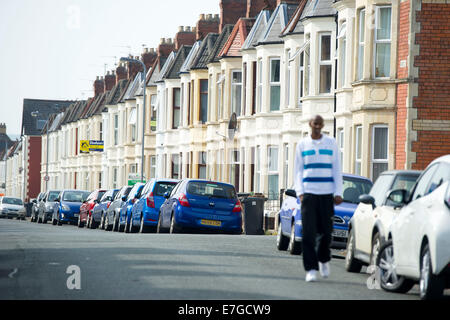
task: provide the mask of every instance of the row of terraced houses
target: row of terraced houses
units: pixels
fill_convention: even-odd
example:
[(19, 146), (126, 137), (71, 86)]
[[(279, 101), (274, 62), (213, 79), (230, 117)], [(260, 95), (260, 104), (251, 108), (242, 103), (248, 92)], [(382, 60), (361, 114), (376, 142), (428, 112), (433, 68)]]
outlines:
[[(325, 119), (324, 132), (337, 138), (343, 172), (366, 176), (375, 180), (382, 171), (393, 169), (423, 169), (433, 158), (450, 153), (450, 1), (414, 0), (300, 0), (294, 1), (220, 0), (220, 15), (201, 14), (195, 27), (181, 27), (173, 39), (162, 39), (156, 49), (147, 49), (138, 57), (147, 67), (144, 90), (141, 64), (125, 62), (94, 81), (94, 97), (82, 101), (48, 102), (61, 108), (54, 113), (36, 136), (24, 134), (20, 144), (23, 151), (33, 138), (39, 139), (40, 150), (33, 156), (18, 156), (26, 173), (32, 161), (40, 161), (38, 185), (30, 192), (28, 177), (18, 175), (15, 164), (7, 165), (7, 190), (22, 190), (23, 199), (34, 198), (39, 190), (69, 188), (92, 190), (98, 188), (117, 188), (140, 176), (142, 143), (144, 142), (144, 175), (146, 180), (157, 177), (210, 179), (232, 183), (239, 192), (263, 193), (271, 199), (278, 199), (280, 190), (293, 185), (294, 154), (297, 142), (309, 132), (308, 122), (312, 115), (319, 114)], [(104, 152), (80, 153), (80, 140), (104, 141)], [(34, 111), (33, 100), (24, 102), (24, 118)], [(228, 130), (233, 113), (237, 115), (235, 130)], [(12, 162), (15, 152), (11, 148), (8, 162)], [(146, 99), (145, 120), (143, 109), (144, 94)], [(40, 120), (34, 115), (35, 124)]]

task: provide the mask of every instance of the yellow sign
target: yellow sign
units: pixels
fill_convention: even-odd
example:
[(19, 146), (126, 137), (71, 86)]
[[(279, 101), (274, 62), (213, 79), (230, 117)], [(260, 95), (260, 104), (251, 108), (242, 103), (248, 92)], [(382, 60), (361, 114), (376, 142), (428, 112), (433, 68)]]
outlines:
[(80, 153), (89, 153), (90, 149), (90, 144), (89, 140), (80, 140)]

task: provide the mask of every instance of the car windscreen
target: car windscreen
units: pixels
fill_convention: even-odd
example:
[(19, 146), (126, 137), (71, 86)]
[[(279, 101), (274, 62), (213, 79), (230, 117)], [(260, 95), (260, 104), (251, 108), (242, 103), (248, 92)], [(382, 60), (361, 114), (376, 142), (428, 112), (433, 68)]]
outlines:
[(51, 202), (55, 201), (58, 197), (60, 193), (59, 191), (54, 191), (56, 192), (50, 192), (48, 197), (48, 201)]
[(97, 201), (101, 201), (100, 200), (106, 192), (107, 191), (100, 191), (98, 192)]
[(372, 186), (371, 182), (367, 180), (348, 177), (343, 176), (343, 201), (345, 202), (357, 204), (359, 203), (359, 196), (363, 194), (368, 194)]
[(407, 190), (409, 193), (415, 184), (419, 176), (419, 174), (415, 175), (404, 175), (398, 174), (400, 175), (397, 175), (391, 188), (393, 190), (402, 189)]
[(165, 193), (168, 192), (170, 193), (174, 188), (177, 184), (176, 182), (157, 182), (154, 187), (153, 190), (153, 195), (156, 196), (164, 196)]
[(188, 183), (187, 188), (187, 193), (191, 195), (203, 196), (208, 197), (230, 199), (236, 199), (236, 193), (234, 187), (229, 185), (213, 183), (214, 182), (193, 181)]
[(77, 191), (66, 191), (68, 192), (64, 192), (63, 196), (62, 201), (73, 202), (81, 202), (85, 201), (88, 197), (90, 193), (89, 192)]
[(4, 197), (2, 201), (2, 204), (20, 205), (23, 205), (23, 203), (21, 199), (16, 198), (12, 198)]

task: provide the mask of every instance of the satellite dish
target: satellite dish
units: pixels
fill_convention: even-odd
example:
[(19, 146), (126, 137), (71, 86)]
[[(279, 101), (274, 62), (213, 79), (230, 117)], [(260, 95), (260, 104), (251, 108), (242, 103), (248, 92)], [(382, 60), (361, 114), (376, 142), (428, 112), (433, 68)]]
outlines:
[(232, 140), (234, 139), (235, 133), (237, 129), (237, 117), (236, 113), (233, 113), (229, 121), (228, 128), (228, 137), (231, 141)]

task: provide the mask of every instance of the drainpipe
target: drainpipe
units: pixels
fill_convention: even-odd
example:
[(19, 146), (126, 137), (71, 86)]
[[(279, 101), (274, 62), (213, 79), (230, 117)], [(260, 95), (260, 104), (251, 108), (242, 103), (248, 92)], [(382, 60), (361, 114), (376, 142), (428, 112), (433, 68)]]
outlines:
[[(337, 57), (335, 60), (335, 72), (334, 76), (335, 80), (334, 101), (334, 106), (333, 125), (333, 135), (336, 140), (336, 130), (337, 132), (336, 123), (336, 118), (335, 114), (337, 110), (337, 100), (336, 96), (337, 84), (337, 80), (338, 68)], [(335, 31), (336, 39), (335, 52), (337, 56), (338, 44), (338, 37), (337, 39), (338, 33), (338, 13), (336, 13), (335, 15), (335, 19), (336, 33)]]

